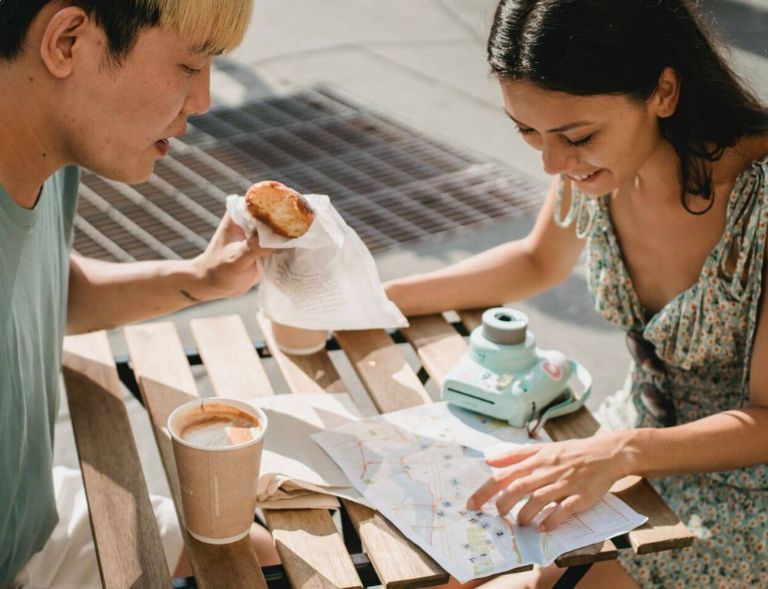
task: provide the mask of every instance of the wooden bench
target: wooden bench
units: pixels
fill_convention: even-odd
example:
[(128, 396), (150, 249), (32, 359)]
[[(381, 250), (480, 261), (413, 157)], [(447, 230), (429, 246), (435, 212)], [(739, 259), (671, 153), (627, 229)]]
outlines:
[[(170, 587), (171, 583), (122, 397), (123, 391), (105, 332), (67, 338), (65, 342), (64, 375), (104, 588)], [(265, 512), (266, 523), (275, 540), (285, 574), (293, 588), (366, 586), (360, 573), (369, 562), (382, 585), (388, 588), (428, 586), (448, 581), (446, 573), (379, 514), (352, 502), (342, 502), (342, 509), (357, 534), (364, 553), (350, 553), (348, 547), (358, 539), (342, 538), (328, 510), (273, 510)], [(349, 392), (327, 350), (303, 357), (285, 355), (276, 348), (268, 321), (258, 318), (261, 337), (251, 337), (239, 316), (192, 320), (191, 327), (200, 357), (216, 395), (244, 399), (279, 393)], [(171, 444), (164, 429), (168, 414), (179, 404), (199, 395), (189, 362), (172, 322), (141, 324), (125, 328), (131, 366), (147, 409), (178, 513), (181, 505)], [(334, 336), (379, 413), (431, 402), (428, 392), (392, 337), (383, 330), (339, 332)], [(267, 586), (267, 581), (247, 539), (225, 546), (206, 545), (185, 535), (184, 540), (193, 565), (196, 587), (230, 589)], [(650, 517), (648, 523), (616, 542), (641, 554), (688, 546), (693, 538), (646, 480), (628, 480), (617, 494), (636, 510)], [(466, 349), (466, 341), (442, 315), (415, 318), (403, 334), (416, 353), (426, 373), (439, 384)], [(593, 435), (598, 425), (586, 409), (548, 423), (547, 432), (555, 440)], [(565, 567), (616, 558), (619, 548), (611, 540), (560, 556), (556, 564)], [(289, 391), (277, 390), (268, 377), (253, 342), (263, 338), (268, 352), (275, 360)], [(479, 311), (459, 314), (467, 330), (479, 324)]]

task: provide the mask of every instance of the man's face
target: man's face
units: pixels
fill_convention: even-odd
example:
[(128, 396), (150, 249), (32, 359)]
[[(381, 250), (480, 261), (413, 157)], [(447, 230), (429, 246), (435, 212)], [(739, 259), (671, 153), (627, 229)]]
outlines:
[[(149, 177), (157, 160), (169, 152), (169, 137), (184, 135), (188, 116), (206, 111), (210, 104), (209, 84), (212, 57), (193, 53), (174, 31), (153, 27), (141, 33), (133, 50), (119, 65), (110, 65), (106, 60), (105, 44), (84, 40), (77, 66), (61, 97), (64, 150), (70, 160), (108, 178), (131, 183), (141, 182)], [(93, 38), (104, 37), (100, 30), (95, 30)]]

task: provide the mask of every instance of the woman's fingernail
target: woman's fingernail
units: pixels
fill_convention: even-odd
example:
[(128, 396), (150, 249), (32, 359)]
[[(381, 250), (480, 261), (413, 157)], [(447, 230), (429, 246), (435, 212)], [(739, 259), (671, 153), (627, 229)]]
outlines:
[(539, 523), (537, 526), (537, 530), (540, 532), (545, 532), (547, 531), (547, 527), (546, 524), (543, 523)]

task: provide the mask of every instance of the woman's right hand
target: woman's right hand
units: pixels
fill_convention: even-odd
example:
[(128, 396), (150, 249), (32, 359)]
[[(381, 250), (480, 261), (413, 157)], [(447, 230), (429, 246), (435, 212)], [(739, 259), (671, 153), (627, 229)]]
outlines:
[(528, 525), (551, 504), (556, 504), (538, 523), (538, 530), (543, 531), (552, 530), (573, 514), (585, 511), (596, 505), (616, 481), (629, 474), (629, 431), (601, 433), (588, 438), (526, 446), (487, 460), (489, 465), (500, 469), (472, 494), (467, 503), (467, 509), (479, 509), (496, 495), (496, 505), (500, 514), (505, 515), (527, 496), (528, 500), (516, 515), (519, 525)]

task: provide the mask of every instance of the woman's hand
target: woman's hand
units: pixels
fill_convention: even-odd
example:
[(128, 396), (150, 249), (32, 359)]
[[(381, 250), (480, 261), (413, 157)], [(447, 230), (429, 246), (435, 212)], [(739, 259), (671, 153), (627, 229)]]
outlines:
[(624, 432), (609, 432), (588, 438), (528, 446), (487, 460), (489, 465), (500, 469), (471, 496), (467, 503), (467, 509), (478, 509), (501, 491), (496, 501), (499, 514), (506, 515), (523, 497), (530, 496), (517, 515), (518, 524), (527, 525), (551, 502), (557, 505), (538, 523), (538, 529), (544, 531), (553, 529), (573, 514), (587, 510), (596, 504), (609, 490), (614, 483), (627, 474)]
[(242, 229), (232, 219), (226, 212), (205, 251), (192, 261), (201, 280), (203, 297), (208, 300), (239, 295), (245, 293), (259, 281), (262, 275), (260, 260), (270, 255), (273, 250), (260, 248), (257, 235), (247, 237)]

